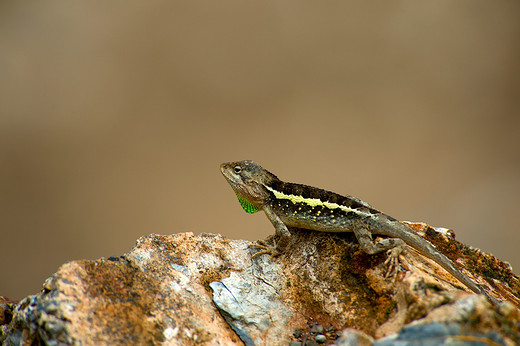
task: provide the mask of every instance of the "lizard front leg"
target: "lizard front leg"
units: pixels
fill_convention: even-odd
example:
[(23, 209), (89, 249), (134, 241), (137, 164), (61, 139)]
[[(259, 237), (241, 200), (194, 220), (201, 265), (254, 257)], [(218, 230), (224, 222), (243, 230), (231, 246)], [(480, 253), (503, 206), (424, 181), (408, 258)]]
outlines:
[(385, 275), (386, 278), (394, 273), (392, 272), (397, 271), (399, 263), (399, 256), (403, 251), (405, 247), (405, 243), (402, 239), (396, 238), (386, 238), (376, 242), (373, 241), (372, 234), (366, 226), (361, 225), (354, 227), (353, 231), (363, 251), (371, 255), (383, 251), (387, 251), (388, 257), (384, 263), (384, 266), (388, 266), (388, 269)]
[(276, 213), (268, 206), (264, 206), (263, 210), (275, 228), (275, 234), (278, 239), (276, 240), (274, 245), (270, 245), (265, 242), (261, 240), (257, 241), (258, 244), (250, 244), (249, 247), (256, 247), (262, 249), (262, 250), (252, 255), (251, 258), (264, 254), (270, 254), (272, 258), (281, 254), (283, 249), (286, 247), (289, 242), (290, 237), (290, 233), (287, 227)]

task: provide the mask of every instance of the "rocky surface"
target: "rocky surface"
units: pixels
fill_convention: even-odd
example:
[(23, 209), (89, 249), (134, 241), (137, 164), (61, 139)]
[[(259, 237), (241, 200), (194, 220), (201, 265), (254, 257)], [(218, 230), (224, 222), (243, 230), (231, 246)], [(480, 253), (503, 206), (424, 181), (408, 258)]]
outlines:
[(133, 249), (120, 257), (68, 262), (46, 281), (40, 294), (28, 297), (16, 303), (0, 297), (0, 341), (7, 345), (32, 344), (152, 344), (181, 345), (192, 344), (301, 345), (305, 344), (370, 345), (454, 344), (461, 345), (493, 344), (512, 345), (520, 343), (520, 283), (507, 264), (491, 256), (457, 242), (450, 231), (440, 229), (436, 230), (424, 224), (409, 225), (449, 257), (469, 276), (488, 289), (493, 296), (504, 301), (499, 308), (494, 307), (482, 296), (474, 295), (455, 279), (436, 264), (408, 248), (401, 260), (401, 268), (395, 280), (384, 278), (385, 254), (367, 255), (359, 247), (352, 234), (332, 234), (293, 230), (292, 242), (284, 254), (272, 260), (266, 255), (250, 258), (257, 249), (249, 247), (250, 241), (228, 240), (219, 235), (186, 233), (167, 236), (153, 234), (140, 238)]

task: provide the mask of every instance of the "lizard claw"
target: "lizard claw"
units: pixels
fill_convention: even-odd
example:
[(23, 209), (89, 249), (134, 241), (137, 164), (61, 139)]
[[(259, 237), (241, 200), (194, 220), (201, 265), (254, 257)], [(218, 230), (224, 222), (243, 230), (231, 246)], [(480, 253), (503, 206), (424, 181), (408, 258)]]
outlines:
[(387, 267), (387, 269), (384, 277), (386, 278), (393, 277), (394, 281), (397, 279), (397, 274), (399, 270), (400, 262), (399, 256), (400, 256), (404, 249), (404, 247), (402, 246), (397, 246), (387, 251), (388, 256), (384, 263), (383, 262), (383, 267)]
[(248, 247), (251, 248), (257, 248), (262, 249), (252, 255), (251, 256), (251, 260), (252, 259), (263, 254), (270, 254), (270, 260), (279, 255), (281, 254), (277, 251), (275, 246), (272, 246), (268, 244), (264, 241), (262, 240), (258, 240), (257, 243), (259, 244), (249, 244)]

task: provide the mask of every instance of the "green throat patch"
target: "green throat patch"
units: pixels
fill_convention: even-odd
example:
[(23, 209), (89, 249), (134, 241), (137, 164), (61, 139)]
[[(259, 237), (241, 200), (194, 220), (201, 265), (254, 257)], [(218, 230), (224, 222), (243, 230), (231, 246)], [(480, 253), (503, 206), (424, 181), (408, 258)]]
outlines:
[(242, 207), (246, 212), (251, 214), (257, 212), (258, 212), (258, 208), (242, 198), (237, 196), (238, 199)]

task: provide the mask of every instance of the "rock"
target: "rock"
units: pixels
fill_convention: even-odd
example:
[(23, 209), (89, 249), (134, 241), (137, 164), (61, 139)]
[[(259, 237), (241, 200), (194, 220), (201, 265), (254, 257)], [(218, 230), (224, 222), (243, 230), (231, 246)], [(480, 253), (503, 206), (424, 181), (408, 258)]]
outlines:
[(318, 343), (322, 343), (326, 342), (327, 339), (325, 335), (321, 334), (317, 334), (315, 338), (315, 341)]
[[(70, 344), (144, 344), (159, 343), (170, 344), (201, 343), (208, 342), (225, 345), (240, 341), (235, 333), (230, 329), (214, 306), (211, 297), (210, 282), (224, 278), (232, 267), (244, 268), (242, 261), (249, 261), (247, 254), (247, 242), (241, 241), (233, 242), (225, 241), (219, 236), (195, 236), (191, 234), (181, 234), (177, 236), (163, 236), (153, 235), (142, 237), (132, 251), (117, 259), (89, 261), (75, 261), (64, 264), (45, 284), (42, 294), (25, 298), (16, 307), (10, 327), (4, 337), (7, 345), (17, 345), (21, 343)], [(222, 257), (218, 254), (224, 247), (230, 257)], [(235, 251), (245, 255), (232, 255)]]
[(476, 332), (470, 333), (464, 332), (459, 324), (432, 323), (430, 324), (425, 324), (406, 326), (396, 335), (381, 339), (373, 343), (374, 346), (390, 346), (395, 345), (406, 346), (425, 345), (423, 346), (433, 345), (465, 345), (469, 346), (490, 345), (506, 345), (506, 342), (502, 336), (495, 331), (491, 331), (485, 334)]
[(209, 284), (213, 291), (213, 301), (220, 310), (224, 318), (231, 327), (246, 344), (276, 344), (279, 340), (280, 335), (288, 336), (286, 326), (291, 321), (292, 313), (288, 306), (284, 303), (280, 294), (283, 288), (284, 280), (284, 275), (274, 263), (268, 261), (268, 256), (264, 256), (262, 265), (245, 268), (241, 273), (231, 272), (229, 277), (217, 282), (213, 282)]
[(318, 324), (314, 324), (311, 326), (310, 333), (313, 334), (320, 334), (324, 332), (324, 327)]
[(11, 301), (7, 298), (2, 296), (0, 296), (0, 336), (6, 333), (6, 331), (12, 319), (13, 312), (15, 305), (16, 307), (17, 302)]
[(194, 344), (223, 345), (243, 343), (247, 345), (334, 342), (339, 345), (386, 345), (407, 340), (460, 340), (468, 337), (506, 344), (520, 343), (519, 320), (520, 291), (519, 281), (507, 265), (492, 256), (458, 243), (449, 232), (438, 232), (425, 224), (409, 224), (420, 234), (431, 241), (477, 282), (486, 287), (493, 296), (505, 301), (497, 310), (485, 298), (468, 292), (461, 284), (433, 262), (409, 249), (402, 260), (402, 268), (395, 281), (383, 278), (385, 254), (367, 255), (360, 249), (353, 234), (333, 234), (294, 230), (292, 240), (284, 254), (272, 260), (266, 255), (250, 258), (255, 249), (248, 248), (248, 241), (226, 239), (219, 235), (186, 233), (167, 236), (153, 234), (140, 238), (133, 250), (121, 256), (106, 259), (73, 261), (62, 265), (56, 273), (45, 282), (41, 293), (16, 302), (0, 300), (0, 341), (7, 345), (30, 344), (154, 344), (175, 345)]
[(334, 344), (338, 346), (370, 346), (374, 344), (374, 339), (370, 336), (360, 331), (350, 328), (346, 328), (348, 329), (343, 330), (340, 337), (338, 339)]

